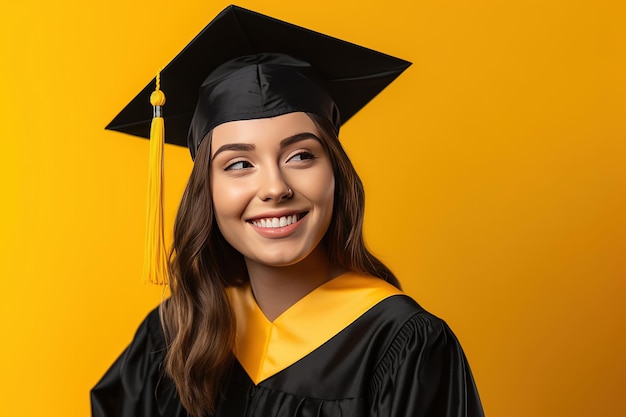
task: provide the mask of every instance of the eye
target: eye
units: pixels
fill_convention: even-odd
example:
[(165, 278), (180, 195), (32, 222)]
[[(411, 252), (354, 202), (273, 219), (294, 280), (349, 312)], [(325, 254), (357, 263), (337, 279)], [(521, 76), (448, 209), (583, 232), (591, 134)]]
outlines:
[(289, 158), (288, 161), (302, 161), (315, 159), (316, 157), (314, 154), (308, 151), (299, 151), (294, 155)]
[(240, 160), (242, 161), (237, 161), (229, 165), (224, 168), (225, 171), (232, 171), (241, 170), (251, 168), (254, 166), (249, 162), (244, 160)]

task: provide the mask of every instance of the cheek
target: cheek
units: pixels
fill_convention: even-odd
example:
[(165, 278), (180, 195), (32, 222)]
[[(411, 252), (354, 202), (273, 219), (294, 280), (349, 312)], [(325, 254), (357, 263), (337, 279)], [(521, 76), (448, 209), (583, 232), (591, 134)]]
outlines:
[(219, 225), (221, 223), (230, 217), (237, 216), (243, 211), (242, 206), (244, 199), (244, 192), (240, 188), (229, 186), (219, 181), (213, 181), (211, 188), (211, 195), (216, 219)]
[(329, 217), (332, 215), (333, 209), (335, 190), (335, 183), (334, 176), (331, 170), (331, 173), (326, 173), (317, 177), (317, 181), (314, 182), (315, 186), (318, 203), (321, 206), (326, 210)]

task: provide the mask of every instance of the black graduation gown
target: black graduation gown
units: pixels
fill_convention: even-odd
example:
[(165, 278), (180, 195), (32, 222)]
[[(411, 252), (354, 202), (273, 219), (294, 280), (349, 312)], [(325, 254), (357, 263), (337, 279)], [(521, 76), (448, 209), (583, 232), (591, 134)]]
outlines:
[[(306, 356), (279, 372), (255, 385), (236, 359), (218, 403), (215, 417), (341, 417), (351, 416), (376, 417), (479, 417), (484, 415), (471, 372), (463, 352), (456, 338), (445, 322), (428, 313), (407, 295), (395, 295), (382, 300), (337, 334)], [(91, 392), (93, 417), (183, 417), (187, 415), (179, 401), (173, 383), (163, 374), (161, 364), (164, 357), (164, 341), (158, 314), (155, 309), (141, 324), (133, 341)]]

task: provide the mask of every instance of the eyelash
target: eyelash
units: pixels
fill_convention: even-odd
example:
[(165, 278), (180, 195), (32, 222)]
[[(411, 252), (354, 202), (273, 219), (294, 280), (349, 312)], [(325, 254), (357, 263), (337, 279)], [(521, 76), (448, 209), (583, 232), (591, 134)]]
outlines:
[(288, 161), (290, 161), (294, 159), (294, 158), (299, 156), (302, 158), (299, 160), (309, 160), (316, 159), (316, 157), (312, 152), (303, 150), (298, 152), (289, 158)]
[[(249, 162), (245, 160), (238, 160), (240, 161), (236, 161), (224, 168), (225, 171), (237, 170), (241, 170), (251, 168), (253, 165)], [(240, 168), (234, 168), (234, 167), (239, 164), (246, 165), (248, 166), (243, 166)]]

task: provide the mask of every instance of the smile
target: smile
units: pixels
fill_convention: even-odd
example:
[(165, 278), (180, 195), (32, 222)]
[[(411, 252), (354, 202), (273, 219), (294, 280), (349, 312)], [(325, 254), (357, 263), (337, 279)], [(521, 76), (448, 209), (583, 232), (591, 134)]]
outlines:
[(304, 213), (285, 216), (277, 217), (255, 219), (248, 221), (253, 225), (260, 228), (279, 228), (288, 226), (295, 223), (307, 214), (305, 211)]

